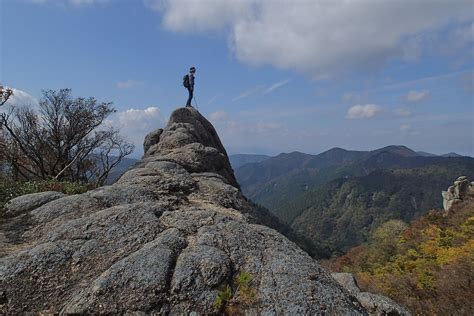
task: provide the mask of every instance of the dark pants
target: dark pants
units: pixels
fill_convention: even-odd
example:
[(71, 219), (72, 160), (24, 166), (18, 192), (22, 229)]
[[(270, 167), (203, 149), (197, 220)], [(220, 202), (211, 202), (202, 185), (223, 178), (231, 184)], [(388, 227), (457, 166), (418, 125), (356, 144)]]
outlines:
[(192, 106), (191, 103), (191, 102), (193, 98), (193, 89), (188, 88), (189, 96), (187, 101), (186, 106)]

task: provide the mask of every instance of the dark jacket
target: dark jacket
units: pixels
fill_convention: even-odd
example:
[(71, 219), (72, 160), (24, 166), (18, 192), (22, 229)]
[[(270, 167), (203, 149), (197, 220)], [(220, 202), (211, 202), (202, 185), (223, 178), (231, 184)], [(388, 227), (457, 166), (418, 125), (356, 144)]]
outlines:
[(194, 73), (190, 73), (188, 74), (189, 84), (189, 89), (194, 90), (194, 78), (195, 78), (193, 74)]

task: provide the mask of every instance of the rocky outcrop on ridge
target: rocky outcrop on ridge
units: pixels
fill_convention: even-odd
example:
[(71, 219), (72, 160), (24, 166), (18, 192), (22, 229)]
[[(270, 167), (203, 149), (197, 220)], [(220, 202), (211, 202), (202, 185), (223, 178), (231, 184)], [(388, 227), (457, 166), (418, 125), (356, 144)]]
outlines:
[(470, 183), (466, 176), (459, 176), (455, 181), (453, 185), (449, 187), (447, 191), (442, 191), (443, 202), (443, 206), (445, 211), (449, 212), (453, 205), (462, 202), (470, 191), (474, 191), (474, 183)]
[(304, 251), (275, 230), (259, 224), (250, 204), (240, 192), (224, 148), (211, 124), (193, 108), (180, 108), (173, 113), (165, 129), (151, 133), (145, 144), (146, 152), (142, 160), (112, 185), (103, 187), (78, 195), (61, 197), (31, 209), (27, 208), (8, 221), (25, 221), (30, 224), (21, 233), (21, 240), (0, 257), (0, 314), (37, 313), (120, 313), (136, 311), (159, 314), (204, 314), (242, 311), (249, 314), (274, 315), (305, 315), (314, 314), (351, 315), (366, 314), (365, 309)]
[(357, 284), (357, 281), (352, 273), (332, 273), (333, 278), (353, 295), (354, 295), (364, 308), (366, 308), (370, 315), (393, 315), (408, 316), (412, 314), (408, 310), (391, 299), (385, 296), (380, 295), (361, 291)]

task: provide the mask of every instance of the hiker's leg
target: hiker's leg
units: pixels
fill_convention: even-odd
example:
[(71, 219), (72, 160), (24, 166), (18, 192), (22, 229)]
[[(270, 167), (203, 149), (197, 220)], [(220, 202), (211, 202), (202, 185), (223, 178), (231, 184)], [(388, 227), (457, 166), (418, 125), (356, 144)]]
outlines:
[(190, 89), (188, 89), (189, 95), (186, 105), (187, 106), (191, 106), (191, 102), (193, 97), (193, 91)]

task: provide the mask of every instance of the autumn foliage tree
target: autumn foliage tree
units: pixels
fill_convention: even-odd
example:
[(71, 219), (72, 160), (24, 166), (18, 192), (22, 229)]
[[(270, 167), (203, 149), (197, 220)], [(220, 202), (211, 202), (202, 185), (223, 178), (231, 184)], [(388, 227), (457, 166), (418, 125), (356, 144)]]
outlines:
[(111, 169), (115, 167), (122, 159), (133, 151), (134, 146), (121, 138), (117, 129), (103, 126), (104, 120), (115, 111), (111, 103), (99, 102), (94, 98), (73, 98), (70, 89), (64, 89), (57, 91), (49, 90), (44, 92), (36, 112), (32, 107), (20, 106), (12, 106), (2, 119), (1, 124), (4, 134), (4, 155), (15, 178), (20, 179), (39, 179), (44, 180), (53, 179), (62, 181), (85, 182), (93, 182), (99, 185), (104, 183)]
[(323, 263), (333, 271), (353, 272), (361, 288), (366, 291), (384, 294), (403, 304), (415, 314), (420, 315), (474, 315), (474, 195), (468, 200), (455, 206), (448, 217), (443, 211), (433, 211), (413, 221), (409, 226), (399, 221), (390, 221), (379, 227), (374, 233), (370, 242), (351, 249), (343, 256)]

